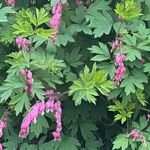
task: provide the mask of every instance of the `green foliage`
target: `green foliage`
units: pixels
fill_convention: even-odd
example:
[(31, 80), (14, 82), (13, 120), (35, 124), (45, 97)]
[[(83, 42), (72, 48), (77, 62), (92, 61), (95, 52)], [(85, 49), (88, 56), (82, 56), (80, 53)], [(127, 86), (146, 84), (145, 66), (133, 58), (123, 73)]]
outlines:
[[(20, 10), (17, 14), (16, 18), (16, 22), (13, 26), (15, 30), (14, 34), (20, 35), (24, 37), (26, 37), (34, 35), (39, 36), (45, 39), (47, 39), (53, 35), (56, 31), (54, 31), (51, 29), (38, 28), (41, 24), (45, 23), (50, 20), (49, 19), (48, 14), (44, 8), (43, 8), (39, 10), (37, 8), (36, 10), (36, 14), (35, 14), (29, 9), (25, 10), (25, 9)], [(34, 25), (34, 29), (33, 27)]]
[(47, 130), (49, 127), (49, 125), (45, 117), (43, 116), (39, 116), (37, 120), (37, 123), (36, 124), (32, 124), (30, 129), (32, 133), (33, 132), (35, 134), (37, 138), (38, 138), (41, 133), (43, 133), (43, 131), (46, 127)]
[(123, 81), (121, 84), (122, 85), (120, 86), (125, 88), (126, 95), (129, 95), (131, 93), (135, 93), (136, 89), (135, 91), (135, 87), (136, 87), (143, 90), (144, 88), (144, 87), (143, 83), (147, 83), (148, 82), (148, 78), (147, 77), (141, 70), (137, 69), (133, 69), (130, 73)]
[[(67, 0), (60, 0), (63, 4), (63, 8), (60, 25), (57, 31), (50, 28), (50, 21), (53, 16), (52, 11), (52, 7), (60, 1), (58, 0), (20, 0), (15, 2), (14, 7), (5, 6), (5, 1), (1, 1), (0, 16), (0, 84), (0, 116), (8, 112), (8, 119), (7, 128), (3, 129), (3, 138), (0, 139), (4, 149), (9, 150), (94, 150), (106, 149), (109, 150), (113, 149), (124, 150), (150, 150), (150, 146), (149, 109), (150, 95), (149, 91), (150, 87), (150, 28), (150, 4), (149, 0), (83, 0), (77, 1)], [(45, 91), (49, 89), (54, 89), (57, 93), (57, 98), (61, 100), (63, 112), (62, 115), (62, 126), (61, 141), (54, 141), (52, 132), (56, 129), (56, 121), (54, 116), (55, 112), (45, 113), (45, 116), (40, 115), (37, 119), (37, 123), (30, 125), (29, 136), (23, 140), (18, 135), (21, 123), (24, 117), (34, 104), (38, 101), (48, 101), (45, 97)], [(122, 53), (125, 55), (124, 66), (127, 68), (119, 85), (115, 85), (114, 80), (116, 74), (115, 53)], [(24, 88), (27, 83), (26, 79), (20, 73), (20, 69), (26, 69), (31, 71), (33, 76), (32, 94), (26, 93)], [(18, 48), (14, 40), (18, 37), (22, 37), (27, 39), (28, 43), (24, 49)], [(134, 129), (143, 136), (134, 140), (130, 133)], [(113, 52), (112, 47), (112, 43), (115, 39), (120, 40), (121, 44)], [(52, 36), (56, 33), (56, 43), (52, 43)]]
[[(0, 9), (0, 23), (4, 22), (8, 22), (8, 20), (7, 15), (10, 14), (15, 14), (16, 12), (10, 7), (4, 7)], [(1, 7), (2, 7), (1, 3), (0, 6)]]
[(121, 150), (126, 150), (128, 146), (129, 138), (128, 140), (127, 135), (123, 134), (120, 134), (120, 136), (119, 134), (113, 144), (114, 145), (113, 148), (115, 150), (116, 149), (120, 149), (121, 147)]
[(94, 29), (93, 33), (95, 38), (100, 37), (104, 34), (109, 34), (112, 27), (113, 21), (113, 20), (110, 14), (109, 13), (110, 8), (109, 6), (110, 2), (109, 1), (101, 0), (97, 0), (92, 4), (91, 4), (86, 14), (85, 19), (86, 17), (86, 22), (90, 24), (87, 25), (92, 29)]
[(146, 102), (147, 104), (145, 96), (143, 91), (139, 89), (137, 89), (135, 94), (136, 96), (136, 97), (140, 103), (144, 106), (146, 106)]
[(101, 71), (97, 70), (97, 68), (96, 64), (94, 64), (91, 73), (87, 66), (85, 67), (83, 72), (80, 73), (80, 79), (76, 80), (70, 88), (69, 94), (71, 95), (74, 94), (73, 97), (74, 102), (75, 100), (75, 105), (77, 105), (81, 104), (82, 100), (82, 99), (86, 101), (91, 102), (95, 104), (96, 104), (96, 100), (95, 96), (98, 96), (96, 89), (101, 93), (104, 95), (108, 95), (108, 94), (112, 88), (113, 89), (115, 86), (113, 82), (109, 80), (107, 80), (107, 75), (105, 71)]
[(127, 0), (120, 3), (117, 3), (115, 11), (122, 19), (126, 21), (130, 21), (141, 15), (141, 9), (138, 3), (134, 0)]
[(127, 119), (132, 117), (133, 111), (134, 107), (135, 109), (135, 104), (133, 103), (127, 104), (123, 102), (116, 101), (115, 104), (116, 105), (112, 105), (108, 106), (109, 110), (110, 111), (114, 112), (118, 112), (117, 116), (116, 114), (115, 117), (115, 121), (121, 120), (122, 125)]
[(75, 138), (71, 137), (64, 137), (63, 141), (58, 148), (58, 150), (78, 150), (78, 148), (80, 145), (79, 141)]
[(99, 47), (97, 46), (93, 46), (90, 48), (88, 49), (92, 52), (90, 53), (98, 54), (91, 59), (91, 60), (100, 62), (106, 60), (110, 59), (110, 54), (108, 49), (107, 46), (102, 43), (99, 43)]

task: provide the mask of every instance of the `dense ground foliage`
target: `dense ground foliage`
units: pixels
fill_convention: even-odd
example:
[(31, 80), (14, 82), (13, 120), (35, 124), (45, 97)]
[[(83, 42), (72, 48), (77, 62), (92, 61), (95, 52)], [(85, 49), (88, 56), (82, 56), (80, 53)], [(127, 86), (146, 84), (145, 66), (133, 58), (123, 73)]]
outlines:
[(150, 0), (4, 0), (0, 0), (0, 73), (0, 118), (0, 150), (101, 150), (150, 150), (150, 92), (150, 24)]

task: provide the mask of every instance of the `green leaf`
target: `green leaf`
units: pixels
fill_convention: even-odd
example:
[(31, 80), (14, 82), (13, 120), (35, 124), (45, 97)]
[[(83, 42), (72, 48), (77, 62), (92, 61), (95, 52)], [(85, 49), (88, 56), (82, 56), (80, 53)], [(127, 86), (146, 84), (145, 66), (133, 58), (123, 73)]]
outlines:
[(42, 132), (43, 134), (43, 129), (46, 128), (48, 129), (49, 127), (48, 123), (45, 117), (43, 116), (39, 116), (36, 123), (35, 124), (31, 124), (31, 129), (30, 127), (31, 131), (32, 132), (36, 135), (37, 139)]
[(102, 146), (103, 145), (101, 140), (88, 139), (90, 140), (86, 141), (86, 145), (85, 146), (87, 150), (99, 150), (100, 146), (101, 148)]
[(139, 102), (144, 106), (146, 106), (147, 103), (145, 95), (143, 90), (137, 89), (135, 94)]
[(21, 143), (20, 150), (34, 150), (32, 149), (37, 150), (37, 145), (25, 143), (23, 143), (22, 145)]
[(109, 111), (116, 112), (117, 112), (117, 115), (115, 115), (115, 121), (121, 120), (122, 125), (129, 117), (130, 119), (133, 113), (133, 109), (135, 108), (135, 104), (133, 103), (126, 103), (125, 101), (119, 102), (121, 101), (117, 101), (116, 100), (115, 105), (112, 105), (108, 106), (109, 110)]
[(40, 28), (35, 31), (37, 35), (38, 36), (43, 38), (44, 39), (48, 39), (48, 38), (53, 36), (56, 32), (55, 31), (51, 29), (46, 29)]
[(146, 72), (150, 73), (150, 63), (146, 63), (145, 65), (144, 63), (144, 72)]
[(18, 145), (22, 143), (22, 139), (18, 137), (18, 135), (14, 133), (13, 133), (9, 134), (9, 136), (7, 137), (7, 141), (4, 142), (3, 145), (5, 148), (5, 150), (16, 150), (18, 146)]
[(23, 94), (19, 94), (13, 97), (13, 100), (9, 102), (11, 103), (8, 104), (12, 105), (10, 104), (15, 104), (14, 110), (16, 111), (16, 116), (18, 116), (18, 114), (22, 112), (25, 105), (27, 111), (28, 109), (29, 111), (30, 105), (30, 103), (27, 93), (21, 93)]
[(47, 13), (46, 10), (43, 8), (39, 9), (41, 10), (36, 9), (37, 25), (38, 26), (42, 24), (47, 22), (48, 21), (49, 21), (48, 11)]
[(126, 60), (128, 60), (132, 62), (136, 60), (137, 57), (140, 61), (142, 57), (141, 58), (141, 53), (137, 50), (130, 47), (127, 47), (127, 50), (124, 52), (128, 55), (126, 55)]
[(80, 78), (78, 80), (74, 81), (73, 85), (71, 86), (70, 87), (69, 95), (75, 94), (73, 96), (73, 100), (74, 100), (76, 105), (80, 105), (82, 100), (82, 99), (86, 101), (91, 102), (95, 104), (96, 102), (96, 98), (94, 97), (99, 95), (98, 94), (96, 91), (97, 88), (103, 95), (108, 95), (108, 94), (112, 88), (113, 89), (115, 86), (113, 82), (109, 80), (107, 80), (107, 75), (105, 71), (97, 71), (97, 67), (96, 64), (94, 64), (91, 72), (90, 72), (88, 67), (86, 66), (83, 72), (80, 73)]
[(91, 59), (91, 60), (100, 62), (106, 60), (110, 59), (110, 54), (108, 49), (106, 45), (102, 43), (99, 43), (99, 46), (92, 46), (91, 48), (87, 48), (89, 49), (91, 53), (98, 54)]
[(126, 1), (119, 3), (117, 3), (115, 11), (120, 17), (126, 21), (131, 21), (142, 14), (140, 13), (141, 11), (140, 7), (136, 1), (132, 0), (126, 0)]
[(45, 94), (43, 90), (42, 89), (44, 88), (41, 82), (34, 82), (33, 87), (32, 85), (32, 90), (33, 94), (37, 94), (35, 95), (39, 98), (37, 99), (44, 100), (45, 99), (44, 94)]
[(70, 66), (75, 67), (77, 67), (83, 64), (83, 62), (81, 60), (82, 55), (80, 53), (80, 47), (78, 47), (74, 49), (70, 52), (72, 53), (66, 52), (65, 54), (65, 58), (67, 62), (68, 62)]
[(67, 136), (69, 137), (64, 137), (61, 143), (60, 142), (60, 147), (59, 145), (58, 150), (78, 150), (78, 149), (80, 145), (79, 141), (75, 138), (73, 137), (71, 137)]
[(96, 125), (93, 123), (89, 121), (85, 121), (87, 122), (80, 122), (79, 126), (81, 131), (81, 133), (84, 139), (87, 141), (94, 138), (95, 137), (93, 133), (93, 131), (96, 131), (97, 129)]
[(104, 34), (109, 34), (111, 30), (113, 24), (113, 20), (112, 17), (109, 12), (110, 8), (108, 5), (110, 4), (110, 1), (98, 0), (95, 1), (95, 2), (90, 5), (85, 16), (87, 24), (88, 23), (89, 23), (88, 26), (92, 29), (94, 29), (93, 33), (95, 38), (97, 37), (101, 37)]
[(0, 9), (0, 22), (7, 22), (8, 21), (7, 16), (9, 14), (15, 14), (16, 12), (11, 8), (13, 7), (4, 7)]
[(37, 18), (36, 17), (30, 9), (27, 9), (25, 12), (27, 16), (28, 16), (31, 23), (35, 26), (37, 26)]
[(63, 34), (59, 35), (61, 34), (57, 35), (57, 38), (56, 45), (59, 46), (61, 45), (66, 46), (68, 42), (75, 42), (75, 41), (72, 36), (72, 35), (65, 33)]
[(134, 69), (131, 73), (133, 74), (131, 74), (123, 80), (120, 86), (123, 87), (125, 87), (125, 91), (128, 96), (130, 93), (135, 93), (136, 89), (135, 91), (135, 86), (138, 88), (143, 90), (144, 88), (144, 87), (143, 83), (147, 83), (148, 81), (147, 82), (147, 77), (142, 71), (138, 69)]
[(146, 115), (144, 115), (140, 117), (140, 130), (144, 130), (147, 126), (148, 125), (148, 121), (146, 117), (144, 116)]
[(13, 25), (13, 27), (15, 30), (14, 34), (15, 32), (15, 34), (20, 35), (24, 37), (27, 37), (33, 34), (33, 30), (32, 26), (29, 22), (25, 21), (26, 22), (17, 22), (17, 23)]
[(128, 135), (123, 134), (119, 134), (121, 135), (118, 135), (116, 139), (113, 143), (113, 150), (117, 149), (126, 150), (128, 147), (129, 140), (127, 136)]
[(89, 11), (87, 13), (85, 17), (86, 17), (86, 21), (90, 23), (89, 24), (88, 26), (93, 29), (94, 29), (93, 33), (95, 38), (100, 37), (104, 34), (107, 34), (107, 36), (110, 32), (112, 27), (113, 21), (111, 15), (106, 11), (102, 13), (98, 12), (98, 11), (96, 12), (95, 10), (94, 14), (92, 10), (91, 12), (89, 8)]

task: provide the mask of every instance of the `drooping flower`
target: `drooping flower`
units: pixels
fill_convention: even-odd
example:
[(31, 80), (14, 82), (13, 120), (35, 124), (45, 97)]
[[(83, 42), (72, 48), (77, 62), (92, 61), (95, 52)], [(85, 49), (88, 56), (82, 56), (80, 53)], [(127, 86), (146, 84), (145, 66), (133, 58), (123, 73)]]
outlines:
[(22, 69), (20, 72), (20, 73), (24, 78), (25, 76), (26, 82), (26, 84), (24, 88), (25, 92), (29, 93), (27, 94), (32, 94), (32, 87), (34, 79), (33, 81), (33, 79), (32, 72), (30, 70)]
[(132, 130), (129, 134), (128, 136), (132, 138), (132, 141), (134, 141), (138, 139), (142, 141), (143, 142), (145, 142), (145, 138), (142, 134), (135, 130)]
[(36, 121), (41, 112), (39, 112), (40, 104), (43, 102), (37, 102), (37, 103), (33, 105), (31, 109), (27, 114), (23, 120), (23, 122), (22, 122), (20, 131), (19, 136), (23, 138), (24, 138), (29, 134), (29, 130), (30, 124), (34, 122), (35, 124), (36, 122)]
[(54, 140), (60, 140), (60, 137), (62, 129), (62, 124), (61, 119), (62, 121), (61, 117), (62, 119), (62, 113), (61, 102), (59, 101), (58, 100), (55, 104), (55, 114), (56, 122), (57, 124), (56, 129), (53, 133)]
[[(8, 118), (6, 114), (5, 113), (0, 121), (0, 139), (3, 135), (3, 129), (7, 127)], [(2, 144), (0, 142), (0, 150), (3, 150)]]
[(117, 85), (119, 85), (121, 81), (126, 70), (126, 68), (123, 61), (125, 60), (125, 55), (121, 53), (118, 53), (115, 57), (115, 64), (117, 67), (115, 71), (115, 75), (114, 80)]
[(28, 40), (27, 39), (22, 37), (18, 37), (17, 39), (16, 37), (16, 43), (19, 49), (23, 49), (27, 48), (28, 42)]
[(120, 47), (122, 43), (122, 41), (118, 38), (116, 38), (115, 41), (112, 42), (112, 49), (111, 50), (113, 51)]
[(125, 59), (125, 55), (121, 53), (118, 53), (115, 58), (115, 65), (118, 66), (123, 66), (123, 62)]
[(29, 130), (31, 123), (36, 123), (36, 121), (39, 115), (44, 115), (45, 111), (48, 112), (50, 111), (53, 112), (56, 119), (56, 129), (53, 133), (54, 140), (60, 140), (61, 136), (62, 126), (62, 112), (61, 103), (60, 101), (56, 99), (56, 95), (53, 90), (47, 90), (45, 94), (48, 99), (47, 102), (38, 102), (32, 106), (32, 107), (23, 120), (20, 131), (19, 136), (23, 138), (24, 138), (29, 134)]
[(15, 0), (6, 0), (4, 1), (8, 4), (6, 5), (13, 6), (15, 5)]
[[(51, 28), (55, 30), (58, 30), (59, 26), (61, 22), (62, 10), (62, 6), (63, 6), (61, 1), (59, 2), (53, 6), (52, 11), (53, 16), (50, 22)], [(55, 33), (52, 37), (52, 42), (55, 43), (56, 41), (56, 35)]]

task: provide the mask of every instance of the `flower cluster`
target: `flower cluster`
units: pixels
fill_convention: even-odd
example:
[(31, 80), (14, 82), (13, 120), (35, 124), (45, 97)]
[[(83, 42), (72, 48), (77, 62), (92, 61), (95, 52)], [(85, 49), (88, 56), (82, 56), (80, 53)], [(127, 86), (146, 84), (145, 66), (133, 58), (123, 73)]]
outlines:
[(116, 72), (115, 70), (115, 75), (114, 80), (117, 85), (119, 85), (126, 70), (126, 66), (125, 68), (123, 60), (124, 62), (125, 59), (125, 55), (121, 53), (118, 53), (115, 57), (115, 64), (117, 67)]
[(6, 5), (13, 6), (15, 5), (15, 0), (6, 0), (4, 1), (8, 4)]
[[(8, 118), (6, 114), (5, 113), (0, 121), (0, 139), (3, 135), (3, 129), (7, 127)], [(3, 150), (2, 144), (0, 142), (0, 150)]]
[[(63, 6), (61, 1), (59, 2), (53, 6), (52, 11), (53, 16), (50, 22), (51, 28), (55, 30), (58, 30), (59, 25), (60, 25), (62, 13), (62, 6)], [(57, 34), (53, 35), (52, 40), (54, 44), (56, 41), (56, 35)]]
[(62, 124), (61, 120), (62, 114), (61, 102), (58, 100), (56, 100), (56, 98), (55, 94), (53, 90), (50, 90), (46, 91), (46, 96), (48, 99), (48, 101), (46, 102), (37, 102), (31, 109), (25, 117), (21, 125), (21, 129), (19, 135), (20, 137), (24, 138), (29, 134), (29, 130), (30, 124), (34, 122), (35, 124), (36, 122), (36, 121), (39, 115), (44, 115), (45, 111), (48, 112), (50, 111), (55, 113), (56, 122), (57, 126), (55, 131), (53, 133), (54, 140), (60, 140), (60, 136), (62, 129)]
[(27, 94), (32, 94), (32, 86), (34, 79), (33, 81), (32, 72), (30, 70), (22, 69), (20, 72), (23, 77), (25, 77), (26, 81), (26, 84), (24, 88), (25, 92), (29, 93)]
[(132, 130), (129, 134), (128, 136), (132, 138), (132, 141), (134, 141), (138, 139), (145, 143), (145, 137), (140, 133), (135, 130)]
[(28, 40), (27, 39), (22, 37), (18, 37), (17, 39), (16, 37), (16, 43), (19, 49), (21, 48), (22, 49), (26, 49), (28, 45)]
[(111, 50), (113, 51), (120, 47), (122, 45), (122, 41), (118, 38), (116, 38), (116, 40), (112, 42), (112, 49)]
[(31, 109), (25, 117), (21, 125), (21, 129), (19, 135), (20, 137), (25, 138), (29, 133), (29, 129), (30, 125), (32, 122), (36, 123), (37, 118), (40, 114), (44, 115), (45, 105), (45, 103), (43, 102), (37, 102)]

